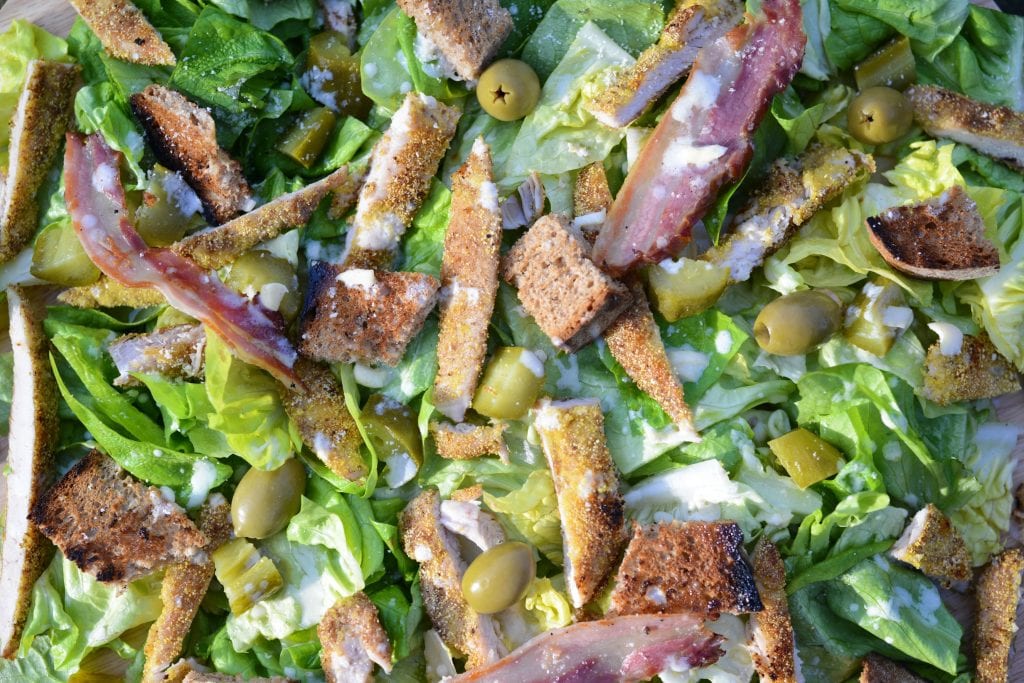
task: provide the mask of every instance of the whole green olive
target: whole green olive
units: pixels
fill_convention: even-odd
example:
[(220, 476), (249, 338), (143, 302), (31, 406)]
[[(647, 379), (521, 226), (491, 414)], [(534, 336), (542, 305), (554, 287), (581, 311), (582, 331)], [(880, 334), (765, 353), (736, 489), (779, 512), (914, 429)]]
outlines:
[(909, 130), (913, 121), (912, 107), (906, 97), (893, 88), (878, 86), (868, 88), (857, 95), (851, 102), (848, 108), (848, 127), (851, 134), (859, 141), (868, 144), (881, 144), (891, 142), (905, 135)]
[(293, 266), (286, 260), (263, 250), (253, 250), (245, 253), (233, 262), (225, 279), (225, 284), (246, 296), (253, 297), (259, 294), (261, 303), (272, 310), (278, 310), (286, 320), (291, 320), (297, 315), (300, 303), (298, 280)]
[(511, 59), (503, 59), (492, 64), (481, 76), (476, 89), (477, 98), (482, 108), (491, 116), (502, 121), (513, 121), (524, 117), (536, 107), (540, 94), (540, 84), (537, 75), (529, 65), (522, 61)]
[(481, 614), (491, 614), (499, 612), (513, 605), (523, 598), (535, 576), (535, 565), (532, 548), (527, 544), (519, 542), (505, 542), (486, 550), (471, 563), (463, 576), (461, 586), (464, 597), (472, 609)]
[(266, 471), (253, 467), (245, 473), (235, 490), (231, 504), (231, 515), (235, 534), (240, 537), (256, 539), (266, 538), (282, 530), (299, 509), (306, 482), (305, 466), (297, 459), (291, 458), (275, 470)]
[(804, 290), (777, 298), (764, 307), (755, 320), (753, 331), (758, 345), (766, 352), (777, 355), (800, 355), (808, 353), (827, 341), (841, 328), (843, 308), (837, 298), (826, 290)]

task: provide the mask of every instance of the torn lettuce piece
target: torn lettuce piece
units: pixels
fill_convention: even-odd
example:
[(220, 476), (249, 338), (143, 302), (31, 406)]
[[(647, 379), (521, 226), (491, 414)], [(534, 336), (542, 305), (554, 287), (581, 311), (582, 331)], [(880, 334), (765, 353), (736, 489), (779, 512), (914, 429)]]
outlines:
[(563, 559), (561, 529), (554, 486), (550, 471), (546, 468), (539, 468), (529, 474), (521, 487), (499, 497), (485, 491), (483, 499), (487, 507), (497, 515), (511, 535), (527, 542), (537, 548), (539, 552), (556, 565), (561, 565)]

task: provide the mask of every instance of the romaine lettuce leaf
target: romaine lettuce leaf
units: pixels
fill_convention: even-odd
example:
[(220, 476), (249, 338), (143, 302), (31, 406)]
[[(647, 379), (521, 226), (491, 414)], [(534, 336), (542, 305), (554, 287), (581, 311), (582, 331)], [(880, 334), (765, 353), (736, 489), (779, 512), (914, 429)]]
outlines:
[(113, 85), (108, 82), (101, 82), (81, 88), (76, 95), (74, 109), (79, 129), (86, 134), (100, 133), (111, 147), (123, 154), (134, 176), (134, 180), (130, 182), (125, 179), (127, 189), (137, 189), (144, 186), (146, 175), (141, 166), (142, 157), (145, 149), (141, 132), (124, 103), (118, 100), (118, 94)]
[(421, 331), (410, 343), (402, 359), (391, 375), (392, 379), (382, 388), (382, 393), (403, 403), (407, 403), (432, 387), (437, 370), (437, 348), (439, 329), (437, 317), (432, 314), (426, 321)]
[(431, 185), (430, 191), (421, 208), (415, 217), (402, 245), (404, 270), (426, 273), (439, 277), (446, 231), (448, 226), (451, 200), (451, 191), (442, 183), (435, 179)]
[(367, 595), (377, 608), (381, 623), (392, 642), (395, 659), (400, 660), (409, 656), (420, 644), (419, 628), (424, 616), (422, 601), (417, 588), (413, 587), (413, 600), (409, 600), (401, 589), (394, 585), (387, 585), (375, 590), (368, 590)]
[(290, 20), (296, 20), (307, 22), (316, 17), (317, 3), (313, 0), (276, 0), (270, 3), (259, 0), (210, 0), (210, 4), (214, 5), (228, 13), (240, 18), (245, 19), (261, 30), (269, 31), (281, 23)]

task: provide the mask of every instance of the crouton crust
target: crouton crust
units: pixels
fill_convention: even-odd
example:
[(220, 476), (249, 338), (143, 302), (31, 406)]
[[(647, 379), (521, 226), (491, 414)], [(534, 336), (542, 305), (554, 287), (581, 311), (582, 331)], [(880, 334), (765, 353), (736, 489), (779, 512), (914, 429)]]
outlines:
[(998, 250), (985, 235), (985, 228), (977, 206), (961, 186), (954, 186), (940, 196), (919, 204), (890, 208), (878, 216), (870, 217), (866, 220), (870, 240), (888, 264), (898, 271), (920, 278), (939, 280), (966, 280), (994, 274), (1000, 267)]
[(523, 306), (557, 347), (567, 352), (574, 352), (600, 335), (631, 303), (630, 291), (622, 284), (605, 275), (589, 258), (589, 246), (563, 215), (547, 215), (538, 220), (516, 243), (505, 257), (502, 266), (504, 279), (518, 289), (519, 298)]
[(705, 615), (709, 619), (717, 619), (721, 612), (736, 614), (761, 611), (763, 607), (754, 578), (752, 569), (743, 554), (743, 531), (733, 522), (678, 522), (674, 521), (647, 526), (637, 525), (617, 574), (611, 598), (611, 608), (617, 614), (665, 613), (686, 612)]
[(1012, 363), (998, 352), (986, 334), (976, 336), (964, 336), (960, 353), (953, 355), (944, 355), (937, 341), (926, 352), (924, 381), (920, 391), (922, 396), (941, 405), (947, 405), (955, 402), (991, 398), (1021, 390), (1020, 379)]
[(367, 683), (373, 680), (372, 673), (375, 662), (385, 671), (390, 672), (392, 668), (392, 646), (387, 634), (381, 626), (377, 606), (361, 591), (349, 597), (341, 599), (330, 608), (317, 626), (317, 633), (323, 647), (321, 661), (327, 683)]
[(306, 390), (302, 391), (281, 385), (279, 389), (286, 413), (294, 422), (305, 445), (335, 474), (351, 481), (360, 480), (368, 474), (368, 467), (360, 449), (363, 442), (355, 422), (348, 410), (342, 388), (328, 367), (300, 356), (295, 363), (295, 370)]
[(495, 0), (399, 0), (398, 4), (405, 13), (414, 19), (419, 32), (427, 37), (452, 65), (461, 80), (476, 81), (486, 65), (494, 58), (512, 29), (513, 23), (510, 13)]
[(76, 65), (43, 60), (31, 60), (27, 66), (26, 79), (12, 119), (9, 144), (10, 159), (8, 169), (0, 178), (0, 263), (4, 263), (14, 258), (31, 240), (37, 229), (38, 211), (37, 193), (51, 168), (63, 142), (65, 132), (73, 111), (74, 95), (79, 82), (80, 68)]
[(188, 236), (173, 245), (172, 249), (204, 268), (215, 269), (226, 265), (248, 250), (291, 229), (306, 225), (323, 199), (338, 189), (351, 188), (361, 182), (362, 171), (350, 171), (349, 166), (343, 166), (317, 182), (291, 193), (281, 196), (254, 210), (218, 226), (203, 230)]
[(802, 679), (798, 674), (793, 626), (791, 622), (786, 591), (786, 571), (776, 545), (763, 538), (754, 549), (753, 572), (763, 610), (750, 616), (749, 628), (751, 636), (749, 645), (756, 672), (764, 683), (796, 683)]
[(129, 287), (106, 275), (102, 275), (94, 284), (74, 287), (65, 290), (58, 295), (58, 300), (62, 303), (79, 308), (108, 308), (125, 306), (135, 308), (163, 305), (168, 302), (157, 289), (149, 287)]
[(490, 151), (481, 138), (475, 142), (469, 158), (452, 177), (452, 197), (449, 223), (445, 237), (441, 270), (440, 327), (437, 351), (438, 369), (435, 379), (433, 400), (438, 411), (455, 421), (461, 421), (472, 400), (487, 351), (488, 330), (498, 289), (499, 252), (501, 243), (502, 221), (497, 202), (497, 189), (493, 183)]
[(155, 330), (151, 332), (122, 335), (108, 344), (108, 350), (120, 374), (112, 383), (117, 386), (136, 386), (141, 383), (130, 375), (134, 373), (155, 374), (170, 379), (191, 379), (202, 377), (204, 369), (205, 330), (201, 324), (184, 324)]
[[(408, 344), (419, 331), (436, 302), (439, 283), (433, 276), (421, 273), (376, 271), (351, 269), (316, 261), (310, 268), (308, 289), (301, 317), (301, 336), (299, 352), (313, 359), (328, 362), (356, 362), (394, 366), (399, 363)], [(352, 282), (347, 285), (345, 280), (356, 273), (368, 282)]]
[(213, 225), (222, 224), (253, 208), (255, 202), (252, 191), (242, 172), (241, 165), (227, 154), (217, 143), (215, 123), (210, 113), (177, 92), (158, 84), (151, 84), (144, 90), (131, 96), (130, 102), (133, 113), (142, 126), (155, 156), (164, 166), (179, 173), (195, 191), (202, 203), (204, 216)]
[(1021, 575), (1024, 570), (1024, 552), (1018, 548), (1006, 550), (993, 558), (987, 566), (982, 569), (977, 579), (976, 590), (977, 606), (974, 645), (974, 653), (976, 661), (976, 683), (1002, 683), (1007, 681), (1009, 652), (1016, 629), (1015, 620), (1021, 583)]
[(142, 484), (123, 471), (112, 459), (98, 451), (93, 451), (72, 467), (58, 483), (38, 500), (31, 513), (31, 520), (62, 552), (84, 572), (92, 574), (98, 581), (124, 583), (174, 563), (191, 560), (209, 542), (179, 506), (164, 499), (160, 491)]
[(581, 607), (594, 598), (615, 566), (626, 540), (623, 499), (619, 491), (618, 474), (607, 447), (600, 402), (585, 400), (554, 402), (544, 399), (535, 411), (534, 427), (537, 431), (552, 474), (562, 526), (565, 576), (574, 607)]
[(502, 436), (508, 425), (503, 422), (495, 422), (489, 425), (477, 425), (469, 423), (456, 424), (435, 421), (430, 423), (429, 429), (437, 448), (438, 455), (446, 459), (461, 460), (471, 459), (487, 455), (497, 455), (504, 461), (508, 462), (509, 452)]
[(895, 662), (875, 653), (869, 653), (862, 663), (862, 671), (859, 679), (860, 683), (925, 683), (924, 679), (917, 676)]
[(931, 578), (941, 581), (948, 587), (952, 582), (969, 580), (972, 575), (970, 555), (963, 537), (949, 519), (933, 504), (929, 503), (915, 514), (912, 520), (890, 551), (890, 555), (895, 559), (918, 569)]
[(117, 59), (137, 64), (175, 66), (176, 58), (169, 46), (141, 11), (129, 0), (69, 0), (92, 31), (97, 35), (107, 52)]

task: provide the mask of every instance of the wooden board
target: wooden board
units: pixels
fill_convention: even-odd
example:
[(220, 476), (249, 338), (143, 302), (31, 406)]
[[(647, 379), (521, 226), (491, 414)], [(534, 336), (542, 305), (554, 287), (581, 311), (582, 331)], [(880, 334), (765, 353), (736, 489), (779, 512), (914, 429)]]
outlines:
[[(64, 0), (9, 0), (0, 7), (0, 31), (5, 30), (13, 19), (26, 19), (58, 35), (66, 35), (74, 21), (77, 12)], [(999, 419), (1005, 422), (1024, 426), (1024, 392), (996, 400), (996, 406)], [(947, 602), (963, 623), (969, 627), (971, 620), (972, 596), (946, 593)], [(1011, 655), (1012, 664), (1009, 681), (1024, 681), (1024, 637), (1017, 637)], [(1014, 452), (1017, 460), (1014, 476), (1014, 488), (1024, 485), (1024, 439)], [(1018, 542), (1024, 539), (1015, 517), (1014, 526), (1010, 533)], [(1024, 601), (1018, 612), (1017, 624), (1024, 624)], [(996, 8), (992, 0), (981, 0), (975, 4)]]

